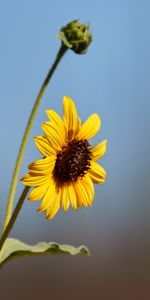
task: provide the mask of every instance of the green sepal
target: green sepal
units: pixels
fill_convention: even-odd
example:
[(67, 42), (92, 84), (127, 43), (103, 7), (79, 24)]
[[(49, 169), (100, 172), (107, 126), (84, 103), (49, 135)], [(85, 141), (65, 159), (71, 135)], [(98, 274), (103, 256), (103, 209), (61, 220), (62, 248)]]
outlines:
[(91, 254), (86, 246), (82, 246), (76, 247), (69, 245), (61, 244), (53, 242), (45, 243), (47, 242), (41, 242), (35, 245), (30, 245), (26, 244), (19, 240), (11, 238), (8, 238), (5, 243), (0, 253), (0, 267), (5, 263), (16, 258), (22, 257), (25, 256), (42, 255), (63, 254), (76, 255), (78, 254), (86, 256), (88, 256)]
[(66, 38), (64, 33), (60, 31), (56, 36), (56, 37), (62, 41), (66, 47), (71, 48), (72, 48), (72, 45), (68, 42), (67, 38)]

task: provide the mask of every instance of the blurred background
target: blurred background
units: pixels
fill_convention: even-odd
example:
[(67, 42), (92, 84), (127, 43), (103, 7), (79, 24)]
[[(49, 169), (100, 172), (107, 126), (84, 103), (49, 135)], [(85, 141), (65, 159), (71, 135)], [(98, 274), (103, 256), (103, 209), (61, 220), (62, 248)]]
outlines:
[[(76, 212), (70, 210), (65, 214), (60, 211), (52, 221), (47, 221), (43, 215), (36, 212), (40, 202), (32, 203), (26, 201), (13, 230), (11, 236), (32, 244), (42, 241), (53, 241), (72, 244), (76, 246), (83, 244), (87, 245), (91, 252), (91, 257), (50, 256), (26, 258), (10, 262), (0, 272), (0, 292), (2, 299), (54, 299), (133, 300), (150, 300), (150, 205), (149, 201), (150, 193), (150, 160), (149, 156), (150, 150), (149, 130), (150, 126), (150, 83), (150, 40), (149, 36), (150, 22), (150, 2), (145, 0), (113, 0), (73, 1), (43, 0), (9, 1), (0, 1), (0, 100), (1, 106), (0, 129), (1, 148), (0, 171), (0, 224), (2, 225), (12, 173), (23, 133), (32, 107), (42, 82), (50, 67), (60, 46), (60, 42), (56, 39), (56, 35), (62, 26), (75, 19), (79, 18), (81, 22), (90, 22), (90, 29), (93, 35), (93, 41), (86, 55), (78, 55), (69, 50), (65, 56), (58, 68), (45, 94), (34, 123), (22, 166), (20, 177), (27, 172), (27, 164), (41, 157), (33, 142), (33, 137), (42, 133), (40, 124), (47, 119), (44, 109), (51, 108), (62, 114), (62, 97), (69, 94), (75, 101), (80, 117), (84, 120), (95, 111), (101, 116), (102, 124), (100, 133), (95, 137), (94, 142), (108, 138), (108, 150), (101, 163), (107, 171), (108, 176), (105, 184), (95, 187), (95, 199), (92, 208), (84, 208)], [(22, 186), (19, 182), (17, 190), (16, 202), (22, 190)]]

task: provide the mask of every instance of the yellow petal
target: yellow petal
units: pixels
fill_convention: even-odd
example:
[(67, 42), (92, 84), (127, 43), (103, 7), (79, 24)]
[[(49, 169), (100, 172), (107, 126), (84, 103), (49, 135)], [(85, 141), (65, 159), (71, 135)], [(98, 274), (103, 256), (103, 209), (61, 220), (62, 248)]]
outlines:
[(77, 208), (77, 203), (76, 194), (74, 188), (72, 184), (68, 185), (68, 195), (69, 201), (71, 204), (73, 209), (76, 210)]
[(85, 187), (82, 183), (81, 181), (83, 180), (80, 180), (74, 183), (74, 187), (76, 194), (77, 199), (78, 207), (84, 206), (88, 206), (89, 204), (89, 198)]
[(54, 131), (55, 133), (55, 137), (57, 137), (58, 143), (62, 146), (65, 142), (65, 136), (66, 138), (65, 133), (64, 125), (63, 128), (58, 125), (54, 122), (50, 121), (49, 121), (42, 123), (48, 125), (51, 130), (52, 128), (52, 132), (50, 132), (50, 136), (52, 133), (52, 136)]
[(56, 150), (52, 147), (51, 147), (49, 142), (47, 138), (43, 136), (36, 136), (34, 139), (34, 141), (36, 145), (36, 146), (41, 153), (45, 156), (55, 155), (56, 154)]
[(106, 171), (104, 170), (102, 166), (101, 166), (97, 163), (93, 161), (91, 161), (91, 167), (88, 171), (88, 175), (89, 174), (91, 178), (94, 183), (98, 183), (99, 184), (104, 182), (106, 177)]
[(87, 174), (83, 177), (82, 182), (82, 183), (85, 188), (88, 195), (88, 204), (91, 205), (92, 205), (92, 204), (94, 197), (94, 186), (92, 181), (89, 175)]
[(77, 208), (79, 208), (83, 206), (84, 206), (84, 204), (82, 200), (83, 196), (82, 197), (82, 192), (80, 192), (80, 190), (78, 188), (77, 182), (74, 182), (73, 185), (76, 195), (77, 204)]
[(32, 201), (40, 200), (44, 195), (48, 186), (49, 185), (40, 185), (42, 186), (38, 186), (34, 188), (33, 189), (30, 193), (28, 197), (29, 200)]
[(78, 139), (87, 139), (87, 140), (91, 138), (99, 131), (101, 123), (99, 116), (95, 113), (96, 114), (93, 114), (85, 121), (81, 127), (81, 129), (78, 134)]
[(65, 127), (68, 135), (68, 139), (72, 139), (74, 136), (77, 130), (78, 126), (78, 118), (77, 111), (75, 105), (73, 101), (70, 97), (66, 96), (64, 96), (63, 101), (63, 111)]
[(31, 176), (43, 176), (41, 177), (47, 176), (51, 176), (52, 172), (54, 168), (46, 170), (38, 171), (40, 170), (30, 170), (29, 173)]
[(64, 185), (63, 187), (62, 185), (61, 192), (61, 203), (62, 207), (65, 212), (67, 211), (70, 205), (69, 197), (68, 192), (68, 185)]
[(77, 125), (76, 136), (78, 134), (81, 128), (82, 124), (81, 120), (78, 116), (77, 121)]
[(60, 200), (61, 192), (59, 188), (58, 192), (56, 189), (56, 192), (55, 192), (53, 200), (50, 205), (47, 209), (46, 216), (47, 219), (51, 219), (54, 218), (54, 217), (58, 211), (60, 207)]
[(53, 110), (46, 110), (46, 113), (48, 117), (50, 120), (51, 121), (58, 127), (62, 135), (65, 136), (65, 128), (64, 123), (60, 116)]
[(55, 184), (53, 179), (51, 177), (49, 185), (43, 199), (41, 204), (38, 210), (38, 212), (41, 212), (47, 209), (53, 201), (53, 200), (55, 197)]
[(35, 161), (28, 165), (30, 175), (31, 174), (39, 174), (44, 175), (48, 173), (48, 172), (51, 173), (54, 168), (56, 160), (56, 156), (53, 155), (53, 156), (48, 157), (40, 159), (40, 160)]
[(56, 150), (54, 151), (60, 151), (62, 146), (63, 141), (60, 136), (58, 132), (58, 131), (55, 130), (54, 126), (51, 126), (48, 122), (44, 122), (41, 127), (42, 127), (42, 129), (46, 136), (49, 141), (50, 146), (54, 149)]
[(96, 161), (97, 160), (99, 159), (105, 154), (106, 150), (107, 140), (102, 141), (99, 145), (98, 145), (91, 150), (91, 151), (93, 155), (92, 160)]
[(38, 185), (46, 184), (48, 181), (50, 176), (49, 175), (43, 176), (33, 176), (29, 174), (26, 174), (21, 180), (24, 185), (31, 186), (40, 186)]

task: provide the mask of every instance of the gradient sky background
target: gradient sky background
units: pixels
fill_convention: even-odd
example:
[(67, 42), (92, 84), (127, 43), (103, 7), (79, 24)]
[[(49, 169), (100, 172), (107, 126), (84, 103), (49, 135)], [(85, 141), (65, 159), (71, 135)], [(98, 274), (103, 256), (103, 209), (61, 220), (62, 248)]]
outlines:
[[(93, 35), (93, 41), (86, 55), (77, 55), (69, 50), (57, 70), (46, 92), (35, 120), (30, 137), (21, 171), (20, 177), (27, 172), (27, 164), (40, 157), (33, 142), (33, 137), (42, 133), (40, 123), (46, 120), (45, 109), (50, 108), (62, 113), (62, 95), (70, 95), (75, 101), (80, 117), (84, 120), (95, 111), (101, 116), (102, 122), (101, 130), (94, 140), (100, 142), (103, 138), (108, 138), (108, 150), (101, 163), (107, 171), (108, 176), (105, 184), (101, 186), (96, 186), (95, 202), (91, 208), (84, 208), (75, 213), (70, 209), (68, 213), (59, 212), (53, 221), (49, 222), (44, 218), (44, 214), (37, 214), (38, 203), (30, 203), (26, 201), (11, 236), (21, 239), (25, 242), (32, 243), (45, 240), (72, 244), (76, 245), (85, 244), (90, 248), (92, 254), (91, 258), (60, 256), (27, 258), (12, 262), (5, 266), (0, 274), (0, 289), (4, 299), (44, 299), (79, 299), (107, 300), (112, 299), (118, 300), (150, 299), (149, 277), (150, 273), (150, 262), (149, 258), (150, 244), (149, 230), (150, 226), (149, 214), (150, 210), (149, 200), (150, 192), (149, 176), (150, 170), (150, 141), (149, 137), (150, 119), (150, 40), (149, 36), (150, 26), (150, 1), (123, 0), (63, 1), (42, 0), (10, 1), (0, 1), (0, 35), (1, 39), (0, 56), (0, 95), (1, 111), (0, 126), (1, 130), (0, 191), (1, 206), (0, 211), (0, 223), (2, 224), (9, 186), (14, 165), (28, 117), (41, 84), (51, 65), (59, 48), (60, 43), (55, 37), (62, 26), (79, 17), (81, 22), (90, 22), (90, 28)], [(19, 183), (17, 191), (16, 201), (20, 194), (23, 187)]]

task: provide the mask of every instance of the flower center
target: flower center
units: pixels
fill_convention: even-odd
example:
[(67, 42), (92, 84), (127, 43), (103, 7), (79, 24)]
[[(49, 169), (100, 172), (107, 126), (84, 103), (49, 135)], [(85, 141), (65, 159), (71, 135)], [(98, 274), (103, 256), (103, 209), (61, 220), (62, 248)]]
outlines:
[(69, 142), (67, 146), (62, 149), (62, 151), (58, 152), (54, 170), (54, 174), (55, 178), (62, 182), (75, 181), (76, 181), (78, 177), (83, 177), (86, 173), (86, 172), (90, 167), (90, 161), (92, 157), (92, 154), (90, 150), (90, 146), (87, 140), (86, 139), (82, 140), (77, 140), (75, 139), (70, 142)]

